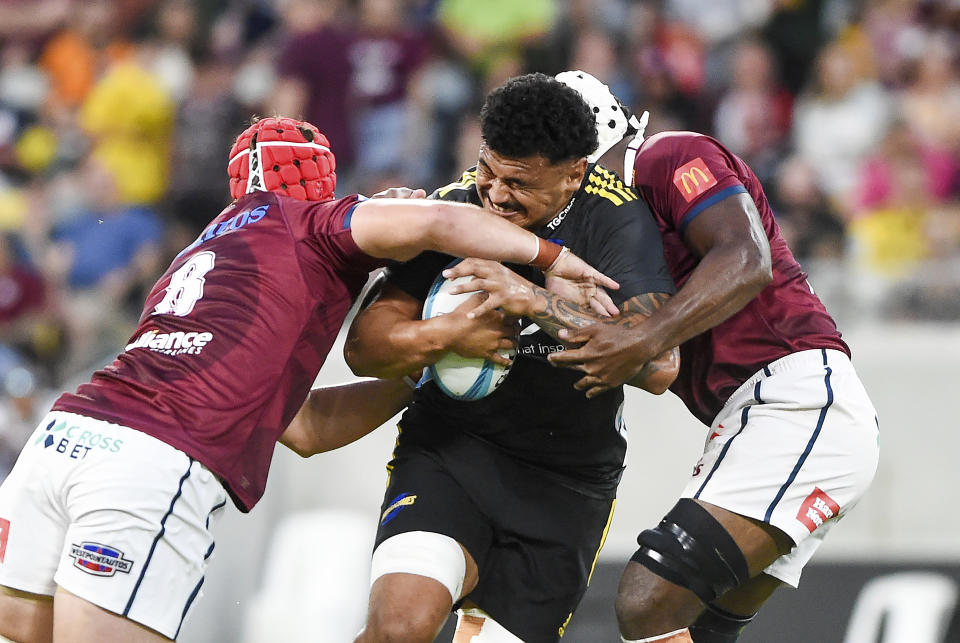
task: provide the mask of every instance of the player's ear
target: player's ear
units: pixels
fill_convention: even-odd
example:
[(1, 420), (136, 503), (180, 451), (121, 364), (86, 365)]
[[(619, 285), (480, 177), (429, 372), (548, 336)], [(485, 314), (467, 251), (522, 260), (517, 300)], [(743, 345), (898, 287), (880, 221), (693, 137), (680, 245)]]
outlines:
[(570, 163), (565, 179), (569, 188), (578, 189), (582, 182), (585, 174), (588, 163), (586, 157), (582, 157), (571, 162)]

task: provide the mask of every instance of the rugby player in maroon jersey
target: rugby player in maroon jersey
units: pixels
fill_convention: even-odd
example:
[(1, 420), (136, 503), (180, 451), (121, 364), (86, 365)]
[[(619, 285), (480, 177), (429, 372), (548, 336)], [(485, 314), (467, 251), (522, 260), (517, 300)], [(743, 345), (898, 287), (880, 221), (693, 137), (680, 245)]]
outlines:
[[(149, 293), (137, 328), (123, 353), (74, 392), (61, 395), (28, 442), (0, 492), (0, 635), (19, 641), (155, 641), (175, 639), (201, 587), (214, 543), (211, 528), (229, 497), (243, 511), (251, 510), (263, 493), (275, 444), (279, 439), (303, 456), (330, 445), (310, 432), (321, 424), (294, 422), (295, 431), (284, 432), (301, 407), (350, 308), (373, 268), (429, 250), (523, 263), (589, 284), (617, 285), (571, 253), (475, 206), (419, 200), (365, 199), (357, 195), (334, 199), (335, 161), (325, 137), (311, 124), (286, 118), (268, 118), (252, 124), (235, 142), (227, 168), (234, 202), (214, 218), (197, 240), (180, 252)], [(375, 382), (333, 391), (332, 400), (354, 399), (373, 390), (402, 398), (396, 384)], [(611, 300), (588, 286), (584, 291), (596, 306), (613, 305)]]
[(699, 420), (710, 427), (704, 452), (677, 504), (655, 528), (644, 531), (638, 538), (640, 546), (622, 575), (616, 606), (623, 641), (726, 643), (733, 642), (763, 603), (782, 584), (797, 586), (801, 571), (831, 527), (864, 494), (876, 471), (878, 427), (875, 410), (850, 362), (850, 351), (784, 240), (758, 178), (748, 166), (716, 140), (694, 132), (664, 132), (643, 140), (643, 123), (622, 106), (605, 85), (585, 72), (569, 71), (557, 77), (579, 91), (596, 113), (602, 162), (616, 169), (623, 160), (625, 178), (651, 206), (662, 235), (666, 261), (678, 288), (677, 294), (640, 324), (611, 319), (565, 335), (577, 348), (549, 356), (552, 363), (585, 372), (577, 387), (591, 397), (629, 380), (652, 358), (673, 346), (680, 346), (681, 370), (671, 389)]

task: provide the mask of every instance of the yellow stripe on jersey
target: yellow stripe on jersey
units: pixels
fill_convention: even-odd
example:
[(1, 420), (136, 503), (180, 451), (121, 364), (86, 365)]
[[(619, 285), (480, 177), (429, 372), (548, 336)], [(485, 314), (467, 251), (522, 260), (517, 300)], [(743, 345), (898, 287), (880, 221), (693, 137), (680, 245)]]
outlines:
[(588, 184), (585, 188), (585, 192), (589, 194), (595, 194), (607, 199), (618, 206), (625, 202), (636, 200), (638, 196), (623, 184), (622, 180), (613, 173), (599, 166), (595, 166), (588, 179)]
[(463, 173), (459, 181), (446, 185), (438, 190), (438, 196), (442, 198), (455, 189), (466, 189), (476, 184), (476, 169), (466, 171)]

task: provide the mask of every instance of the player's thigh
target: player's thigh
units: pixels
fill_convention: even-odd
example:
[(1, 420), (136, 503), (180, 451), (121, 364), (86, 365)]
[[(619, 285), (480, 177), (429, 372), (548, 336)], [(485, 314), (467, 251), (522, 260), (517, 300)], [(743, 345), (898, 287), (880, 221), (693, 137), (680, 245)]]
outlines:
[(54, 618), (54, 643), (155, 643), (172, 640), (157, 632), (124, 617), (106, 610), (60, 588), (55, 595), (53, 606)]
[[(198, 596), (214, 544), (212, 528), (227, 500), (225, 491), (213, 474), (195, 459), (139, 431), (74, 415), (66, 418), (67, 424), (78, 423), (77, 429), (64, 432), (71, 441), (85, 442), (89, 450), (77, 449), (85, 454), (64, 485), (62, 504), (69, 521), (55, 578), (58, 588), (113, 613), (174, 639)], [(71, 610), (62, 619), (57, 615), (57, 627), (71, 627), (62, 620), (83, 612)], [(109, 448), (100, 447), (109, 438)]]
[(813, 350), (796, 353), (775, 362), (733, 394), (711, 427), (704, 453), (682, 495), (738, 515), (740, 519), (711, 510), (745, 549), (745, 553), (759, 560), (766, 545), (753, 527), (759, 527), (783, 549), (781, 534), (787, 534), (797, 546), (814, 535), (820, 535), (862, 496), (873, 477), (877, 462), (877, 431), (875, 411), (847, 357), (836, 351)]
[(757, 519), (741, 515), (702, 501), (696, 501), (713, 516), (722, 528), (731, 536), (746, 559), (749, 571), (751, 577), (756, 576), (781, 556), (790, 552), (794, 545), (792, 539), (780, 529)]
[(0, 636), (21, 643), (50, 643), (53, 635), (53, 601), (50, 596), (19, 591), (10, 588), (0, 587)]
[[(493, 539), (493, 531), (488, 519), (476, 506), (474, 500), (459, 482), (454, 473), (438, 462), (429, 454), (415, 446), (402, 446), (397, 448), (391, 464), (391, 475), (381, 508), (380, 522), (378, 526), (374, 556), (376, 560), (381, 549), (389, 547), (393, 552), (390, 556), (395, 557), (410, 549), (411, 553), (422, 552), (426, 547), (435, 546), (447, 553), (452, 565), (457, 553), (450, 543), (458, 543), (465, 562), (462, 590), (451, 589), (457, 601), (464, 594), (469, 592), (477, 582), (477, 569), (482, 569)], [(427, 534), (422, 539), (412, 534)], [(401, 547), (395, 547), (397, 542), (406, 543)], [(433, 536), (445, 536), (447, 540)]]
[(42, 421), (23, 447), (15, 466), (0, 486), (0, 585), (24, 592), (52, 597), (56, 589), (54, 577), (64, 545), (64, 539), (69, 520), (62, 503), (63, 489), (77, 461), (66, 456), (66, 449), (59, 451), (64, 425), (58, 423), (55, 414), (50, 414)]
[(588, 495), (538, 470), (513, 461), (499, 463), (497, 468), (510, 483), (499, 488), (492, 484), (477, 483), (482, 509), (494, 524), (497, 537), (481, 569), (481, 580), (469, 598), (499, 625), (520, 639), (542, 641), (562, 636), (586, 590), (612, 519), (615, 501), (600, 494)]

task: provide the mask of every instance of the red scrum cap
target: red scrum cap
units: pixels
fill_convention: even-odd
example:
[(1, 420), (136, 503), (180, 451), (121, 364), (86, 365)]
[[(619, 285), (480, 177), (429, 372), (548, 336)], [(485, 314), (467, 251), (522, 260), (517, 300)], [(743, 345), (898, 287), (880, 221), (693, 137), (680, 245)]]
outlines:
[(275, 192), (302, 200), (325, 201), (333, 198), (336, 185), (335, 160), (327, 139), (315, 126), (307, 122), (283, 117), (271, 117), (257, 121), (238, 136), (229, 153), (228, 170), (231, 197), (235, 199), (257, 190)]

